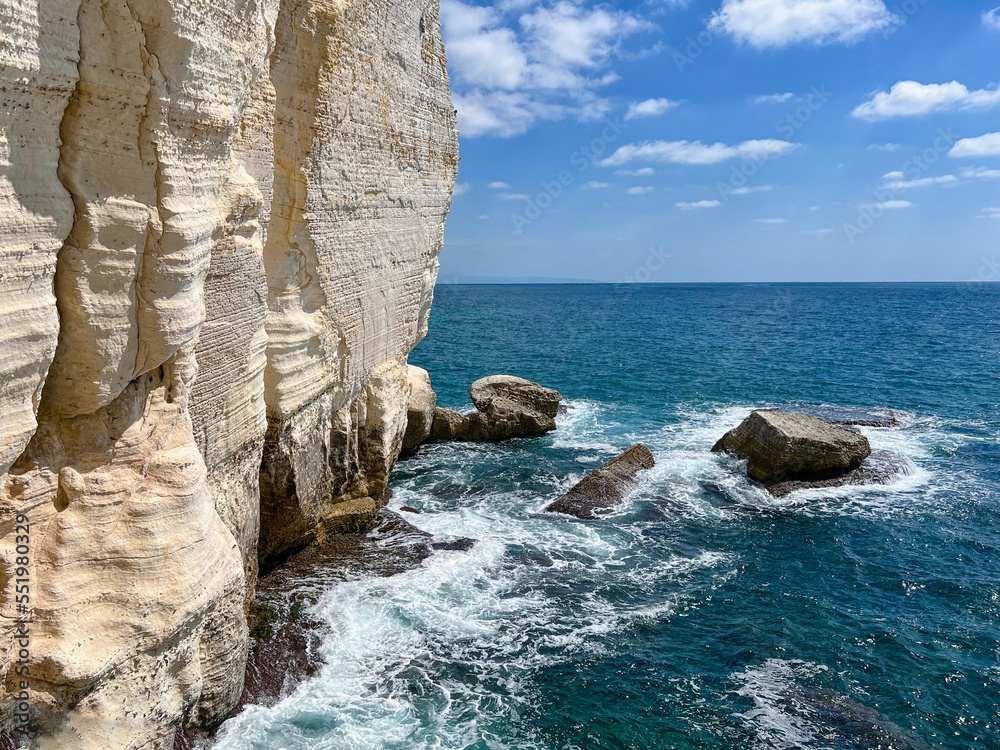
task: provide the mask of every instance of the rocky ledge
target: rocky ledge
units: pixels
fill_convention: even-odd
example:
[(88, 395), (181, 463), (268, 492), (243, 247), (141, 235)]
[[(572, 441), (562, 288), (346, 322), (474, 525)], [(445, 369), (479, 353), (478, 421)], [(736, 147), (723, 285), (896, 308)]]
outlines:
[[(236, 710), (248, 705), (270, 705), (291, 691), (297, 683), (317, 673), (320, 665), (319, 648), (327, 626), (312, 614), (312, 608), (322, 592), (335, 582), (357, 580), (373, 576), (388, 577), (416, 568), (437, 551), (450, 550), (464, 551), (476, 544), (474, 539), (432, 535), (417, 528), (393, 511), (384, 508), (378, 511), (369, 530), (332, 535), (321, 544), (316, 544), (292, 557), (276, 570), (260, 578), (255, 601), (249, 612), (251, 642), (243, 691)], [(193, 730), (177, 734), (173, 750), (187, 750), (201, 746), (206, 735), (202, 731)]]

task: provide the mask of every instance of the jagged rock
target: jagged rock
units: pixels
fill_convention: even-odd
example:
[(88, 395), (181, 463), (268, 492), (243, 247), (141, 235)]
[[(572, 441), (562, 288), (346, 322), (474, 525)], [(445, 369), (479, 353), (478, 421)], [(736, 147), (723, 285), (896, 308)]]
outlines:
[(562, 513), (585, 519), (593, 519), (617, 505), (637, 486), (636, 476), (642, 471), (653, 468), (655, 461), (649, 449), (641, 444), (636, 444), (584, 478), (562, 497), (545, 508), (546, 512)]
[(867, 439), (858, 433), (826, 422), (818, 418), (798, 413), (762, 410), (753, 412), (744, 422), (721, 438), (713, 448), (713, 452), (727, 452), (748, 460), (747, 473), (753, 479), (766, 483), (788, 480), (816, 481), (837, 477), (859, 466), (872, 452)]
[[(458, 156), (436, 0), (375, 0), (361, 4), (295, 0), (22, 0), (0, 11), (0, 92), (0, 499), (0, 527), (10, 530), (19, 513), (29, 518), (33, 608), (29, 700), (39, 714), (39, 748), (168, 748), (177, 725), (210, 728), (226, 718), (241, 692), (249, 635), (245, 614), (258, 574), (313, 539), (362, 525), (376, 515), (407, 424), (407, 354), (425, 334)], [(6, 533), (0, 546), (0, 734), (12, 726), (14, 587), (15, 534)]]
[(816, 481), (785, 481), (767, 485), (767, 489), (774, 497), (784, 497), (797, 490), (849, 486), (857, 486), (889, 484), (900, 476), (910, 472), (910, 463), (906, 457), (893, 452), (881, 450), (875, 451), (856, 468), (838, 477)]
[(477, 410), (466, 416), (454, 410), (437, 408), (431, 438), (436, 441), (497, 442), (513, 438), (541, 435), (556, 428), (555, 419), (562, 398), (559, 392), (521, 378), (505, 375), (497, 375), (477, 380), (468, 390)]
[(407, 365), (407, 376), (410, 392), (407, 409), (407, 423), (401, 449), (405, 452), (412, 450), (430, 438), (435, 415), (436, 403), (436, 394), (432, 388), (430, 377), (426, 370), (412, 365)]
[[(297, 683), (318, 673), (322, 660), (318, 654), (321, 646), (324, 624), (316, 618), (311, 609), (317, 598), (316, 580), (346, 581), (375, 576), (388, 577), (412, 570), (437, 551), (464, 551), (474, 547), (476, 539), (433, 535), (414, 526), (395, 512), (383, 507), (375, 515), (371, 526), (363, 532), (349, 532), (328, 537), (291, 557), (280, 568), (261, 576), (257, 598), (250, 609), (251, 642), (243, 691), (236, 707), (272, 703)], [(179, 736), (173, 750), (194, 750), (207, 745), (205, 734), (193, 729)]]

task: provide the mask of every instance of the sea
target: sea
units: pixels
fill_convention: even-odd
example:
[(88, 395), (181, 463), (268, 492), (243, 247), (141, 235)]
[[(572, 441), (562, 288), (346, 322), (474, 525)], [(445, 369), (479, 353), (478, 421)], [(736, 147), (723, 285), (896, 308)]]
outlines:
[[(491, 445), (429, 444), (397, 464), (390, 508), (415, 507), (405, 518), (427, 532), (475, 538), (471, 550), (439, 550), (417, 568), (392, 577), (329, 582), (312, 613), (325, 623), (319, 672), (270, 706), (250, 706), (223, 726), (214, 747), (238, 750), (478, 750), (717, 749), (902, 750), (932, 748), (997, 750), (1000, 739), (1000, 284), (695, 284), (624, 285), (438, 286), (427, 336), (409, 360), (429, 370), (441, 406), (471, 410), (467, 386), (486, 374), (514, 374), (560, 390), (567, 408), (549, 435)], [(907, 468), (887, 485), (800, 491), (777, 500), (749, 480), (738, 460), (710, 452), (713, 443), (757, 408), (819, 408), (893, 409), (898, 426), (860, 428), (874, 447), (904, 454)], [(541, 512), (580, 479), (637, 441), (651, 448), (657, 464), (617, 511), (596, 521)]]

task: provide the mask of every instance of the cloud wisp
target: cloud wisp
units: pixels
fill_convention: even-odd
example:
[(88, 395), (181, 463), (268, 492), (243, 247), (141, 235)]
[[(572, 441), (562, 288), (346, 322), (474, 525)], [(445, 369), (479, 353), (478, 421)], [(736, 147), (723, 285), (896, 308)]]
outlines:
[(717, 200), (701, 200), (703, 201), (691, 202), (679, 202), (675, 204), (675, 207), (681, 210), (686, 211), (714, 208), (721, 206), (721, 202)]
[(825, 44), (841, 43), (851, 44), (874, 32), (888, 30), (900, 23), (900, 19), (890, 11), (882, 0), (725, 0), (708, 24), (712, 31), (728, 33), (738, 41), (757, 48), (779, 48), (798, 43)]
[(664, 98), (654, 98), (638, 102), (630, 103), (624, 119), (627, 120), (659, 116), (680, 105), (679, 101), (672, 100)]
[(914, 81), (899, 81), (888, 92), (882, 91), (875, 93), (870, 100), (859, 105), (850, 113), (853, 118), (869, 121), (877, 121), (903, 117), (915, 117), (943, 111), (986, 109), (1000, 104), (1000, 88), (996, 87), (971, 91), (964, 85), (956, 81), (943, 84), (924, 84)]
[(711, 165), (738, 158), (758, 159), (771, 158), (789, 153), (796, 148), (797, 144), (775, 139), (749, 140), (736, 145), (729, 145), (722, 143), (704, 144), (700, 141), (660, 141), (629, 144), (620, 147), (610, 156), (600, 162), (600, 166), (621, 166), (634, 161), (652, 161), (683, 165)]
[(1000, 156), (1000, 132), (996, 132), (977, 137), (962, 139), (956, 142), (949, 152), (949, 156), (953, 158), (971, 158)]

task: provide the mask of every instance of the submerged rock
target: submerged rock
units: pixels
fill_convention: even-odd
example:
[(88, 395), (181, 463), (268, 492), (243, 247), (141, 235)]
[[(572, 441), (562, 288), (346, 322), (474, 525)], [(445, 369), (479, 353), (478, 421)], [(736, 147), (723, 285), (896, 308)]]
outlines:
[(794, 480), (775, 483), (767, 486), (768, 491), (775, 497), (784, 497), (797, 490), (851, 486), (881, 485), (888, 484), (900, 476), (909, 473), (910, 465), (906, 457), (890, 451), (879, 450), (874, 452), (856, 468), (841, 476), (825, 480), (809, 481)]
[(583, 479), (562, 497), (545, 508), (546, 512), (562, 513), (585, 519), (597, 518), (600, 512), (609, 510), (620, 503), (637, 485), (636, 476), (639, 472), (653, 468), (655, 461), (649, 449), (641, 444), (636, 444)]
[(811, 719), (819, 718), (836, 732), (830, 739), (838, 734), (844, 736), (852, 745), (883, 750), (932, 750), (932, 746), (913, 738), (908, 732), (875, 709), (860, 703), (845, 695), (826, 689), (803, 690), (797, 697), (810, 708)]
[[(317, 673), (322, 663), (320, 648), (326, 625), (313, 614), (312, 606), (332, 582), (357, 580), (374, 576), (388, 577), (414, 569), (438, 550), (469, 550), (477, 540), (447, 536), (436, 536), (417, 528), (393, 511), (383, 508), (375, 516), (373, 527), (368, 531), (332, 535), (287, 560), (285, 564), (259, 579), (256, 599), (249, 612), (251, 644), (242, 693), (235, 711), (247, 705), (271, 705), (300, 681)], [(202, 746), (205, 734), (192, 730), (177, 734), (175, 750), (185, 750)]]
[(872, 452), (867, 438), (854, 431), (827, 422), (819, 418), (800, 413), (756, 410), (740, 425), (721, 438), (713, 448), (713, 452), (727, 452), (748, 460), (747, 473), (751, 478), (764, 483), (770, 483), (788, 480), (817, 481), (838, 477), (858, 467)]
[(435, 415), (437, 397), (432, 387), (430, 377), (426, 370), (412, 365), (407, 365), (407, 378), (409, 389), (409, 395), (407, 407), (407, 422), (402, 444), (402, 451), (407, 452), (411, 451), (430, 438)]
[(439, 442), (459, 441), (470, 442), (497, 442), (513, 438), (541, 435), (556, 428), (555, 420), (562, 398), (559, 392), (518, 377), (506, 375), (497, 375), (477, 380), (469, 389), (469, 393), (477, 410), (466, 416), (452, 409), (436, 408), (430, 438)]

